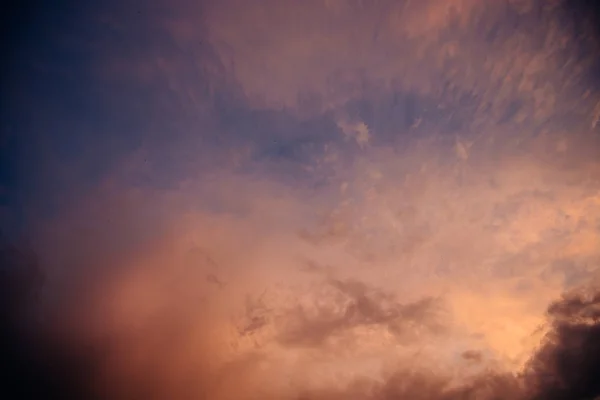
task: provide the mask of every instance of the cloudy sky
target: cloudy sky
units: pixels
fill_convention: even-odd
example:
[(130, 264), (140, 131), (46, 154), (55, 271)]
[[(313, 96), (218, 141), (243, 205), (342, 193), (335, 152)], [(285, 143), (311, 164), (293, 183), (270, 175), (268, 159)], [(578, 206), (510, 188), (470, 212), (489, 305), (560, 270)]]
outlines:
[(600, 390), (589, 377), (598, 370), (598, 347), (580, 349), (598, 339), (600, 254), (600, 94), (597, 19), (588, 1), (364, 0), (175, 0), (80, 2), (65, 1), (23, 3), (8, 9), (3, 25), (0, 166), (0, 219), (4, 236), (33, 250), (45, 277), (36, 312), (46, 321), (40, 331), (57, 333), (61, 343), (83, 342), (94, 349), (94, 390), (101, 398), (212, 399), (495, 399), (593, 399)]

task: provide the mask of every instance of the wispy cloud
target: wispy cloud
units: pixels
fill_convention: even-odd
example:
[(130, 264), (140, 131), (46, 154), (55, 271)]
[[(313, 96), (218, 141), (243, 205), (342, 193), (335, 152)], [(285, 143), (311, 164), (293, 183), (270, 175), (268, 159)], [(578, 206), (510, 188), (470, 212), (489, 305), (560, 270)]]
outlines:
[[(42, 161), (43, 176), (54, 177), (59, 170), (75, 172), (53, 213), (32, 221), (27, 230), (45, 278), (38, 310), (45, 319), (16, 319), (21, 292), (7, 291), (2, 322), (11, 329), (23, 322), (37, 324), (23, 335), (26, 349), (30, 340), (93, 364), (89, 374), (103, 398), (320, 399), (493, 399), (583, 398), (598, 394), (591, 377), (596, 367), (597, 295), (563, 294), (598, 282), (600, 190), (597, 138), (589, 133), (598, 94), (587, 89), (585, 77), (596, 54), (578, 60), (570, 24), (562, 24), (563, 5), (537, 2), (500, 2), (485, 6), (475, 1), (230, 1), (98, 6), (87, 19), (99, 35), (71, 45), (90, 56), (83, 67), (90, 80), (85, 99), (93, 99), (98, 117), (83, 119), (103, 132), (123, 132), (127, 145), (98, 136), (80, 141), (87, 149), (102, 149), (100, 172), (91, 177), (80, 171), (82, 155), (56, 167)], [(9, 288), (33, 278), (13, 274), (15, 248), (2, 255)], [(70, 143), (80, 132), (61, 116), (55, 121), (71, 133), (56, 143)]]

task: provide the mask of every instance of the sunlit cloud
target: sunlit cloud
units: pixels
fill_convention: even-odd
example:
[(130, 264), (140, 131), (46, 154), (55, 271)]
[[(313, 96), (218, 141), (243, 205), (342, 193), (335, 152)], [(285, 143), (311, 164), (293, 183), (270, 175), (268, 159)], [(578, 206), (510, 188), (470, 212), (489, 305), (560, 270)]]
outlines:
[[(111, 90), (103, 95), (121, 105), (140, 141), (108, 161), (99, 177), (66, 194), (56, 212), (31, 222), (28, 232), (45, 277), (41, 295), (45, 327), (63, 342), (93, 347), (93, 387), (106, 398), (239, 399), (461, 399), (476, 398), (547, 399), (598, 394), (586, 377), (599, 361), (579, 359), (580, 344), (597, 340), (597, 288), (600, 276), (600, 167), (595, 130), (598, 96), (587, 76), (598, 55), (578, 56), (572, 26), (564, 23), (563, 2), (510, 1), (484, 5), (476, 1), (229, 1), (177, 2), (168, 7), (157, 1), (138, 9), (103, 7), (91, 19), (113, 34), (140, 44), (128, 51), (102, 36), (88, 73)], [(564, 371), (564, 357), (581, 369), (581, 381)]]

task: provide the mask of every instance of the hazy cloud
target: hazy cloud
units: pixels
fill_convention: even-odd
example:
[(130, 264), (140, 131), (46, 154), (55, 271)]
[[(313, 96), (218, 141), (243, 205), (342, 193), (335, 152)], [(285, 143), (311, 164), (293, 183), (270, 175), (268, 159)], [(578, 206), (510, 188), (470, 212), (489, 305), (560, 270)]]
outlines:
[(242, 399), (584, 399), (596, 397), (598, 298), (593, 286), (600, 283), (600, 169), (595, 121), (599, 96), (592, 74), (598, 59), (591, 26), (572, 16), (568, 2), (443, 0), (413, 1), (249, 1), (106, 3), (86, 6), (43, 25), (45, 50), (33, 46), (18, 60), (26, 65), (12, 83), (10, 126), (23, 135), (4, 153), (22, 156), (20, 181), (2, 190), (28, 197), (25, 228), (31, 251), (7, 244), (2, 249), (2, 323), (13, 371), (13, 385), (25, 391), (39, 389), (47, 397), (73, 389), (89, 392), (69, 398)]

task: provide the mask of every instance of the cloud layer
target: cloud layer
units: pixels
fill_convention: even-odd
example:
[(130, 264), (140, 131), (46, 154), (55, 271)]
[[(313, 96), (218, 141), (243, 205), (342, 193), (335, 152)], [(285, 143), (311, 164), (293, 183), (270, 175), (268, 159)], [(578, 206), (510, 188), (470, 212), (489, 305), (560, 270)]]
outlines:
[[(2, 321), (15, 369), (13, 383), (26, 396), (31, 389), (59, 399), (66, 389), (79, 391), (70, 398), (231, 399), (592, 399), (600, 393), (593, 377), (598, 375), (598, 297), (600, 246), (600, 172), (597, 129), (598, 96), (591, 73), (597, 61), (591, 27), (570, 17), (568, 2), (507, 1), (485, 6), (475, 1), (231, 1), (158, 3), (87, 6), (76, 26), (94, 34), (58, 42), (85, 55), (83, 69), (102, 124), (70, 113), (49, 118), (72, 134), (56, 142), (98, 149), (97, 158), (48, 152), (36, 175), (27, 228), (32, 253), (7, 243), (2, 249)], [(88, 125), (125, 136), (124, 142), (80, 132)], [(43, 71), (65, 67), (39, 62)], [(21, 384), (23, 377), (40, 385)]]

